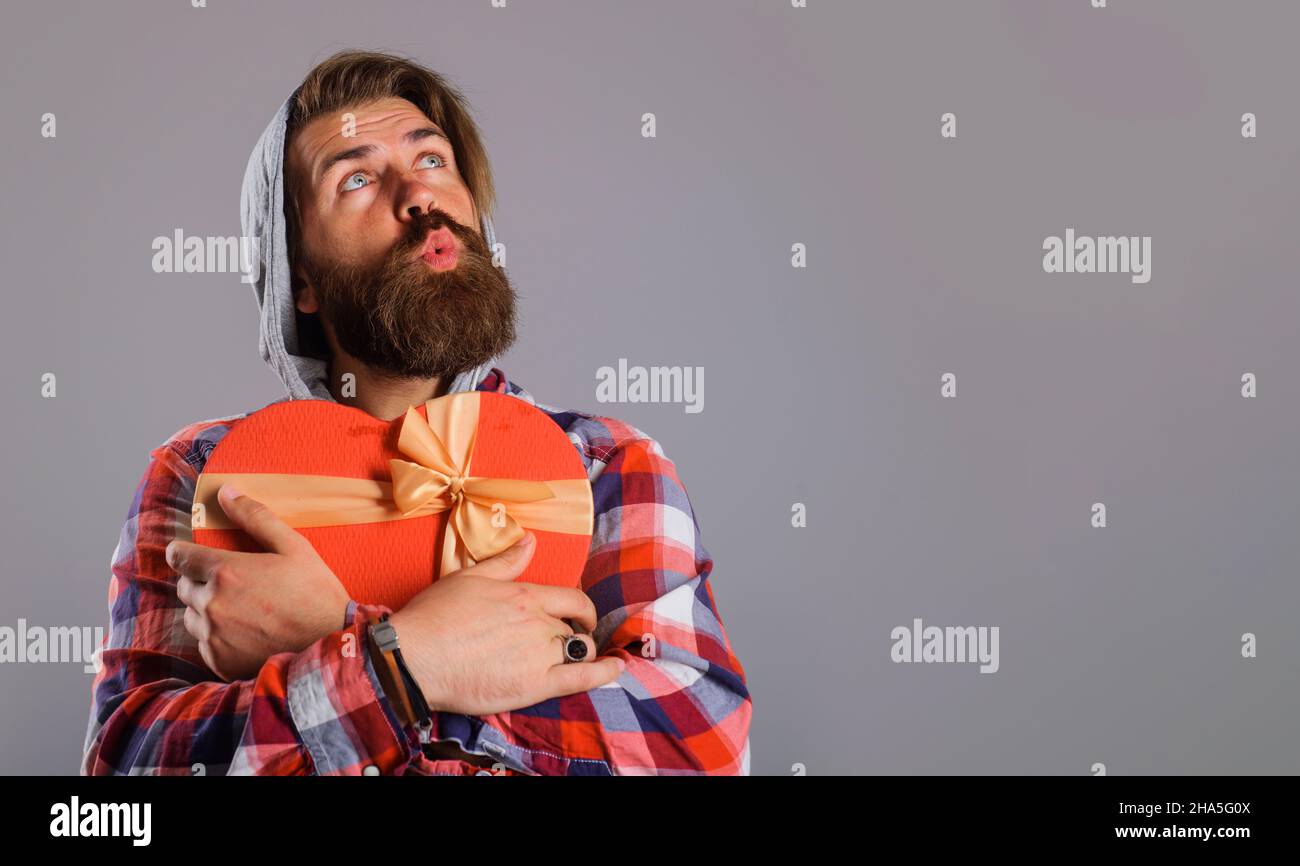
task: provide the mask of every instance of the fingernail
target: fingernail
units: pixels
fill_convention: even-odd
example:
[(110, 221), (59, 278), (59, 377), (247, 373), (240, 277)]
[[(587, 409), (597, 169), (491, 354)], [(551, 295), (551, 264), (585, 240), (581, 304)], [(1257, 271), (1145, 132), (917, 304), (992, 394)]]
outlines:
[(626, 670), (626, 663), (623, 658), (618, 656), (613, 656), (618, 666), (620, 673)]
[(165, 548), (164, 556), (166, 562), (169, 567), (175, 567), (173, 560), (174, 541), (168, 543)]
[(231, 483), (224, 484), (219, 492), (228, 501), (232, 501), (242, 496), (243, 495), (241, 491)]
[(536, 540), (534, 534), (530, 532), (526, 532), (525, 536), (521, 541), (522, 546), (530, 546), (534, 544)]

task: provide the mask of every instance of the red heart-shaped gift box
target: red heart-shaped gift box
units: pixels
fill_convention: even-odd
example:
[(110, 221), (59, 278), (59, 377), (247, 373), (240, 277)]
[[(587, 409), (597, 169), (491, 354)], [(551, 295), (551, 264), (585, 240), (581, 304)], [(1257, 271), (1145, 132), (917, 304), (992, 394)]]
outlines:
[[(496, 552), (508, 531), (485, 528), (508, 520), (535, 533), (536, 551), (519, 581), (578, 587), (589, 550), (592, 520), (591, 491), (581, 459), (562, 429), (541, 410), (515, 397), (490, 391), (450, 394), (411, 408), (405, 417), (387, 423), (353, 407), (316, 399), (275, 403), (238, 420), (211, 453), (196, 488), (192, 530), (195, 543), (227, 550), (260, 551), (258, 543), (227, 520), (215, 494), (223, 482), (233, 482), (244, 493), (258, 500), (259, 483), (273, 476), (280, 485), (279, 500), (268, 494), (268, 506), (280, 516), (309, 514), (285, 519), (309, 541), (356, 601), (397, 609), (436, 580), (443, 565), (446, 544), (457, 543), (468, 534), (454, 512), (457, 491), (480, 490), (462, 514), (473, 510), (481, 530), (477, 552)], [(388, 516), (361, 523), (324, 508), (337, 500), (316, 498), (302, 511), (304, 491), (359, 484), (382, 500)], [(413, 482), (400, 482), (392, 461), (413, 465), (409, 436), (417, 433), (427, 440), (432, 431), (434, 452), (459, 452), (465, 457), (443, 476), (424, 468), (439, 461), (414, 461)], [(405, 515), (396, 492), (430, 478), (446, 481), (442, 510)], [(522, 506), (488, 502), (503, 488), (487, 478), (549, 483), (545, 488), (566, 491), (563, 495), (539, 494)], [(447, 432), (430, 419), (458, 418), (458, 431)], [(563, 500), (563, 520), (556, 522), (557, 498)], [(403, 431), (403, 424), (426, 428)]]

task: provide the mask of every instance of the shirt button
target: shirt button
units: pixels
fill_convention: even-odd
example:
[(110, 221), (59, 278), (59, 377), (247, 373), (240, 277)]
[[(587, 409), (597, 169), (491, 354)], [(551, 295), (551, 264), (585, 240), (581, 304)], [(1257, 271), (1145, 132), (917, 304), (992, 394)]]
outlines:
[(378, 767), (374, 765), (368, 765), (363, 769), (362, 774), (366, 776), (375, 776), (382, 775)]

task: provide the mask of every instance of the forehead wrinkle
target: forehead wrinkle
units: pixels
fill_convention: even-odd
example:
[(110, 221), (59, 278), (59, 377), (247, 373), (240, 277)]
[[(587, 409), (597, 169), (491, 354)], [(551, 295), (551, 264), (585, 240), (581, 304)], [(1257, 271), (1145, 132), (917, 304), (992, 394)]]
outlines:
[[(441, 138), (448, 139), (441, 128), (416, 107), (408, 104), (363, 119), (355, 118), (354, 125), (357, 135), (344, 137), (341, 126), (334, 126), (334, 132), (317, 146), (311, 148), (310, 163), (313, 167), (313, 187), (322, 180), (330, 166), (325, 164), (330, 158), (326, 155), (334, 153), (333, 147), (346, 147), (348, 142), (354, 142), (357, 137), (364, 132), (372, 132), (373, 128), (401, 122), (403, 118), (408, 116), (419, 125), (413, 130), (408, 132), (406, 136), (418, 130), (420, 126), (429, 127), (438, 130)], [(370, 147), (372, 153), (377, 146), (371, 143), (359, 143), (347, 150), (356, 150), (362, 147)], [(323, 116), (319, 121), (327, 120)]]

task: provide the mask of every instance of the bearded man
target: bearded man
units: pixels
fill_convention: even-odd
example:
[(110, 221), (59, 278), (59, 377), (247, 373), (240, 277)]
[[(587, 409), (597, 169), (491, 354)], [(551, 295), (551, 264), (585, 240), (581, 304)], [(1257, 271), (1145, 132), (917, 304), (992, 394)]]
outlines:
[[(351, 50), (320, 63), (282, 106), (250, 156), (242, 197), (244, 235), (260, 239), (255, 287), (261, 311), (260, 353), (285, 384), (287, 400), (335, 400), (387, 422), (419, 403), (450, 393), (477, 390), (512, 395), (545, 411), (577, 448), (593, 488), (594, 530), (580, 589), (515, 583), (533, 553), (532, 534), (501, 554), (439, 578), (397, 611), (356, 603), (305, 538), (260, 503), (226, 484), (218, 498), (229, 518), (265, 549), (256, 553), (219, 550), (192, 543), (188, 530), (196, 482), (213, 447), (249, 413), (188, 425), (154, 449), (115, 551), (109, 591), (111, 628), (95, 683), (82, 765), (83, 774), (267, 774), (481, 774), (496, 769), (538, 775), (748, 773), (751, 699), (707, 584), (713, 565), (677, 470), (653, 438), (616, 419), (541, 405), (496, 365), (516, 337), (516, 299), (508, 275), (494, 262), (493, 184), (485, 149), (462, 96), (439, 75), (406, 58)], [(409, 667), (409, 683), (386, 676), (373, 625), (382, 614)], [(409, 710), (418, 703), (428, 710), (419, 724)]]

